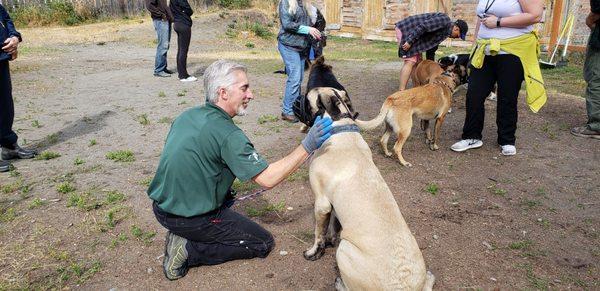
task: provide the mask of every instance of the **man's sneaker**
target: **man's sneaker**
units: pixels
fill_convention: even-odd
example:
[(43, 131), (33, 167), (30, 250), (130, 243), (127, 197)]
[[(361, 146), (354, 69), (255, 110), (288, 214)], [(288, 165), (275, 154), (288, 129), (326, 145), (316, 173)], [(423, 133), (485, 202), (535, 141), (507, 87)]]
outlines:
[(171, 77), (171, 75), (163, 71), (156, 73), (154, 73), (154, 76), (159, 77)]
[(35, 157), (38, 153), (34, 150), (22, 148), (17, 144), (15, 143), (12, 147), (12, 149), (7, 147), (2, 147), (1, 152), (1, 158), (4, 160), (9, 160), (18, 158), (21, 159), (29, 159)]
[(10, 171), (11, 167), (12, 166), (10, 162), (2, 160), (0, 160), (0, 172), (5, 172)]
[(173, 74), (174, 72), (168, 69), (165, 69), (162, 71), (168, 74)]
[(516, 154), (516, 147), (513, 145), (502, 145), (501, 147), (501, 151), (502, 155), (507, 156), (511, 156)]
[(576, 136), (588, 138), (600, 139), (600, 132), (589, 129), (587, 125), (586, 126), (582, 126), (576, 127), (571, 129), (571, 133)]
[(481, 140), (477, 139), (464, 139), (458, 142), (457, 142), (451, 146), (452, 151), (461, 152), (465, 151), (469, 149), (478, 148), (482, 146), (483, 144)]
[(193, 82), (198, 80), (197, 78), (193, 76), (189, 76), (189, 77), (182, 79), (179, 80), (182, 82)]
[(172, 233), (168, 230), (166, 237), (166, 241), (164, 258), (163, 263), (163, 270), (166, 277), (170, 280), (175, 280), (181, 278), (187, 274), (188, 268), (187, 261), (188, 253), (186, 249), (187, 239), (183, 238)]

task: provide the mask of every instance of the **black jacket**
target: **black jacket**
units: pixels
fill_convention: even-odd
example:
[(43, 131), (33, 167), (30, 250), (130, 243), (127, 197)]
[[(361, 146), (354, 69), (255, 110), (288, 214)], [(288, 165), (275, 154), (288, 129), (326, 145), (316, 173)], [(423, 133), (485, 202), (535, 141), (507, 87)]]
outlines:
[[(16, 29), (8, 13), (4, 7), (0, 3), (0, 42), (1, 46), (4, 46), (4, 42), (7, 38), (15, 36), (18, 37), (19, 41), (22, 41), (21, 35)], [(0, 61), (10, 60), (12, 58), (10, 54), (0, 50)]]
[(145, 0), (146, 6), (151, 15), (152, 19), (159, 20), (166, 20), (170, 22), (173, 22), (173, 17), (172, 13), (167, 4), (167, 0)]
[(174, 22), (183, 24), (188, 26), (192, 26), (192, 22), (191, 15), (193, 14), (193, 10), (187, 0), (170, 0), (170, 9), (172, 13), (174, 18)]

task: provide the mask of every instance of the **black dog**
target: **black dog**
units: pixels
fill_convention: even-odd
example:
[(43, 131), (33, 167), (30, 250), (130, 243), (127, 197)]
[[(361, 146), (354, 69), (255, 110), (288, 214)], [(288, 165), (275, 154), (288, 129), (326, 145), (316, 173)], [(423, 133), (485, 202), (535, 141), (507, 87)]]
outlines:
[[(468, 73), (468, 69), (472, 68), (470, 62), (470, 54), (453, 54), (441, 58), (437, 60), (442, 69), (451, 71), (457, 74), (460, 78), (461, 84), (468, 84), (469, 79)], [(496, 100), (496, 93), (497, 89), (495, 85), (487, 99)]]
[[(335, 120), (345, 117), (349, 117), (355, 119), (358, 113), (354, 113), (353, 107), (348, 94), (345, 88), (337, 79), (334, 74), (330, 65), (325, 64), (325, 57), (319, 56), (310, 67), (310, 71), (307, 83), (306, 95), (299, 97), (294, 103), (293, 109), (296, 116), (301, 122), (308, 126), (312, 126), (315, 117), (322, 114), (326, 111), (330, 114), (331, 118)], [(344, 103), (348, 112), (353, 112), (352, 116), (345, 116), (337, 109), (336, 105)], [(315, 107), (310, 106), (311, 101), (318, 107), (318, 111), (314, 112)], [(332, 88), (340, 91), (339, 93), (331, 89)]]

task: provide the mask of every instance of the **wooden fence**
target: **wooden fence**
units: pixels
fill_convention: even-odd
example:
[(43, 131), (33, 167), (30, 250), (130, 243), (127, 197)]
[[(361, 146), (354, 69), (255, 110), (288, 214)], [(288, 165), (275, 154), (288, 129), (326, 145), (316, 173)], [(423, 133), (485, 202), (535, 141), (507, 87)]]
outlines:
[[(146, 11), (145, 0), (0, 0), (0, 3), (9, 10), (13, 10), (20, 7), (24, 7), (32, 5), (49, 5), (47, 4), (54, 1), (71, 2), (77, 10), (93, 11), (98, 14), (109, 16), (129, 16), (139, 14), (142, 12)], [(213, 4), (213, 0), (189, 0), (190, 5), (198, 9), (204, 10)]]

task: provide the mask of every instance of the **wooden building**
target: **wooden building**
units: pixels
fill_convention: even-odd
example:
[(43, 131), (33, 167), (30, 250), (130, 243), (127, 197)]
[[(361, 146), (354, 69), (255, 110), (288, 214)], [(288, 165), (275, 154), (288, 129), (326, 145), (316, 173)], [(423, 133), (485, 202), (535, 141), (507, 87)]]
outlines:
[[(469, 25), (469, 33), (467, 39), (472, 39), (476, 20), (475, 9), (479, 0), (315, 0), (317, 5), (322, 11), (326, 19), (330, 33), (334, 35), (372, 39), (395, 41), (394, 24), (398, 21), (411, 15), (429, 12), (445, 12), (453, 19), (464, 19)], [(575, 14), (575, 28), (571, 40), (570, 48), (577, 50), (584, 50), (586, 42), (590, 32), (585, 23), (585, 18), (589, 12), (589, 1), (583, 0), (546, 0), (546, 9), (543, 23), (538, 24), (542, 42), (551, 46), (556, 43), (556, 39), (568, 14), (571, 13)], [(459, 43), (462, 41), (448, 40)]]

